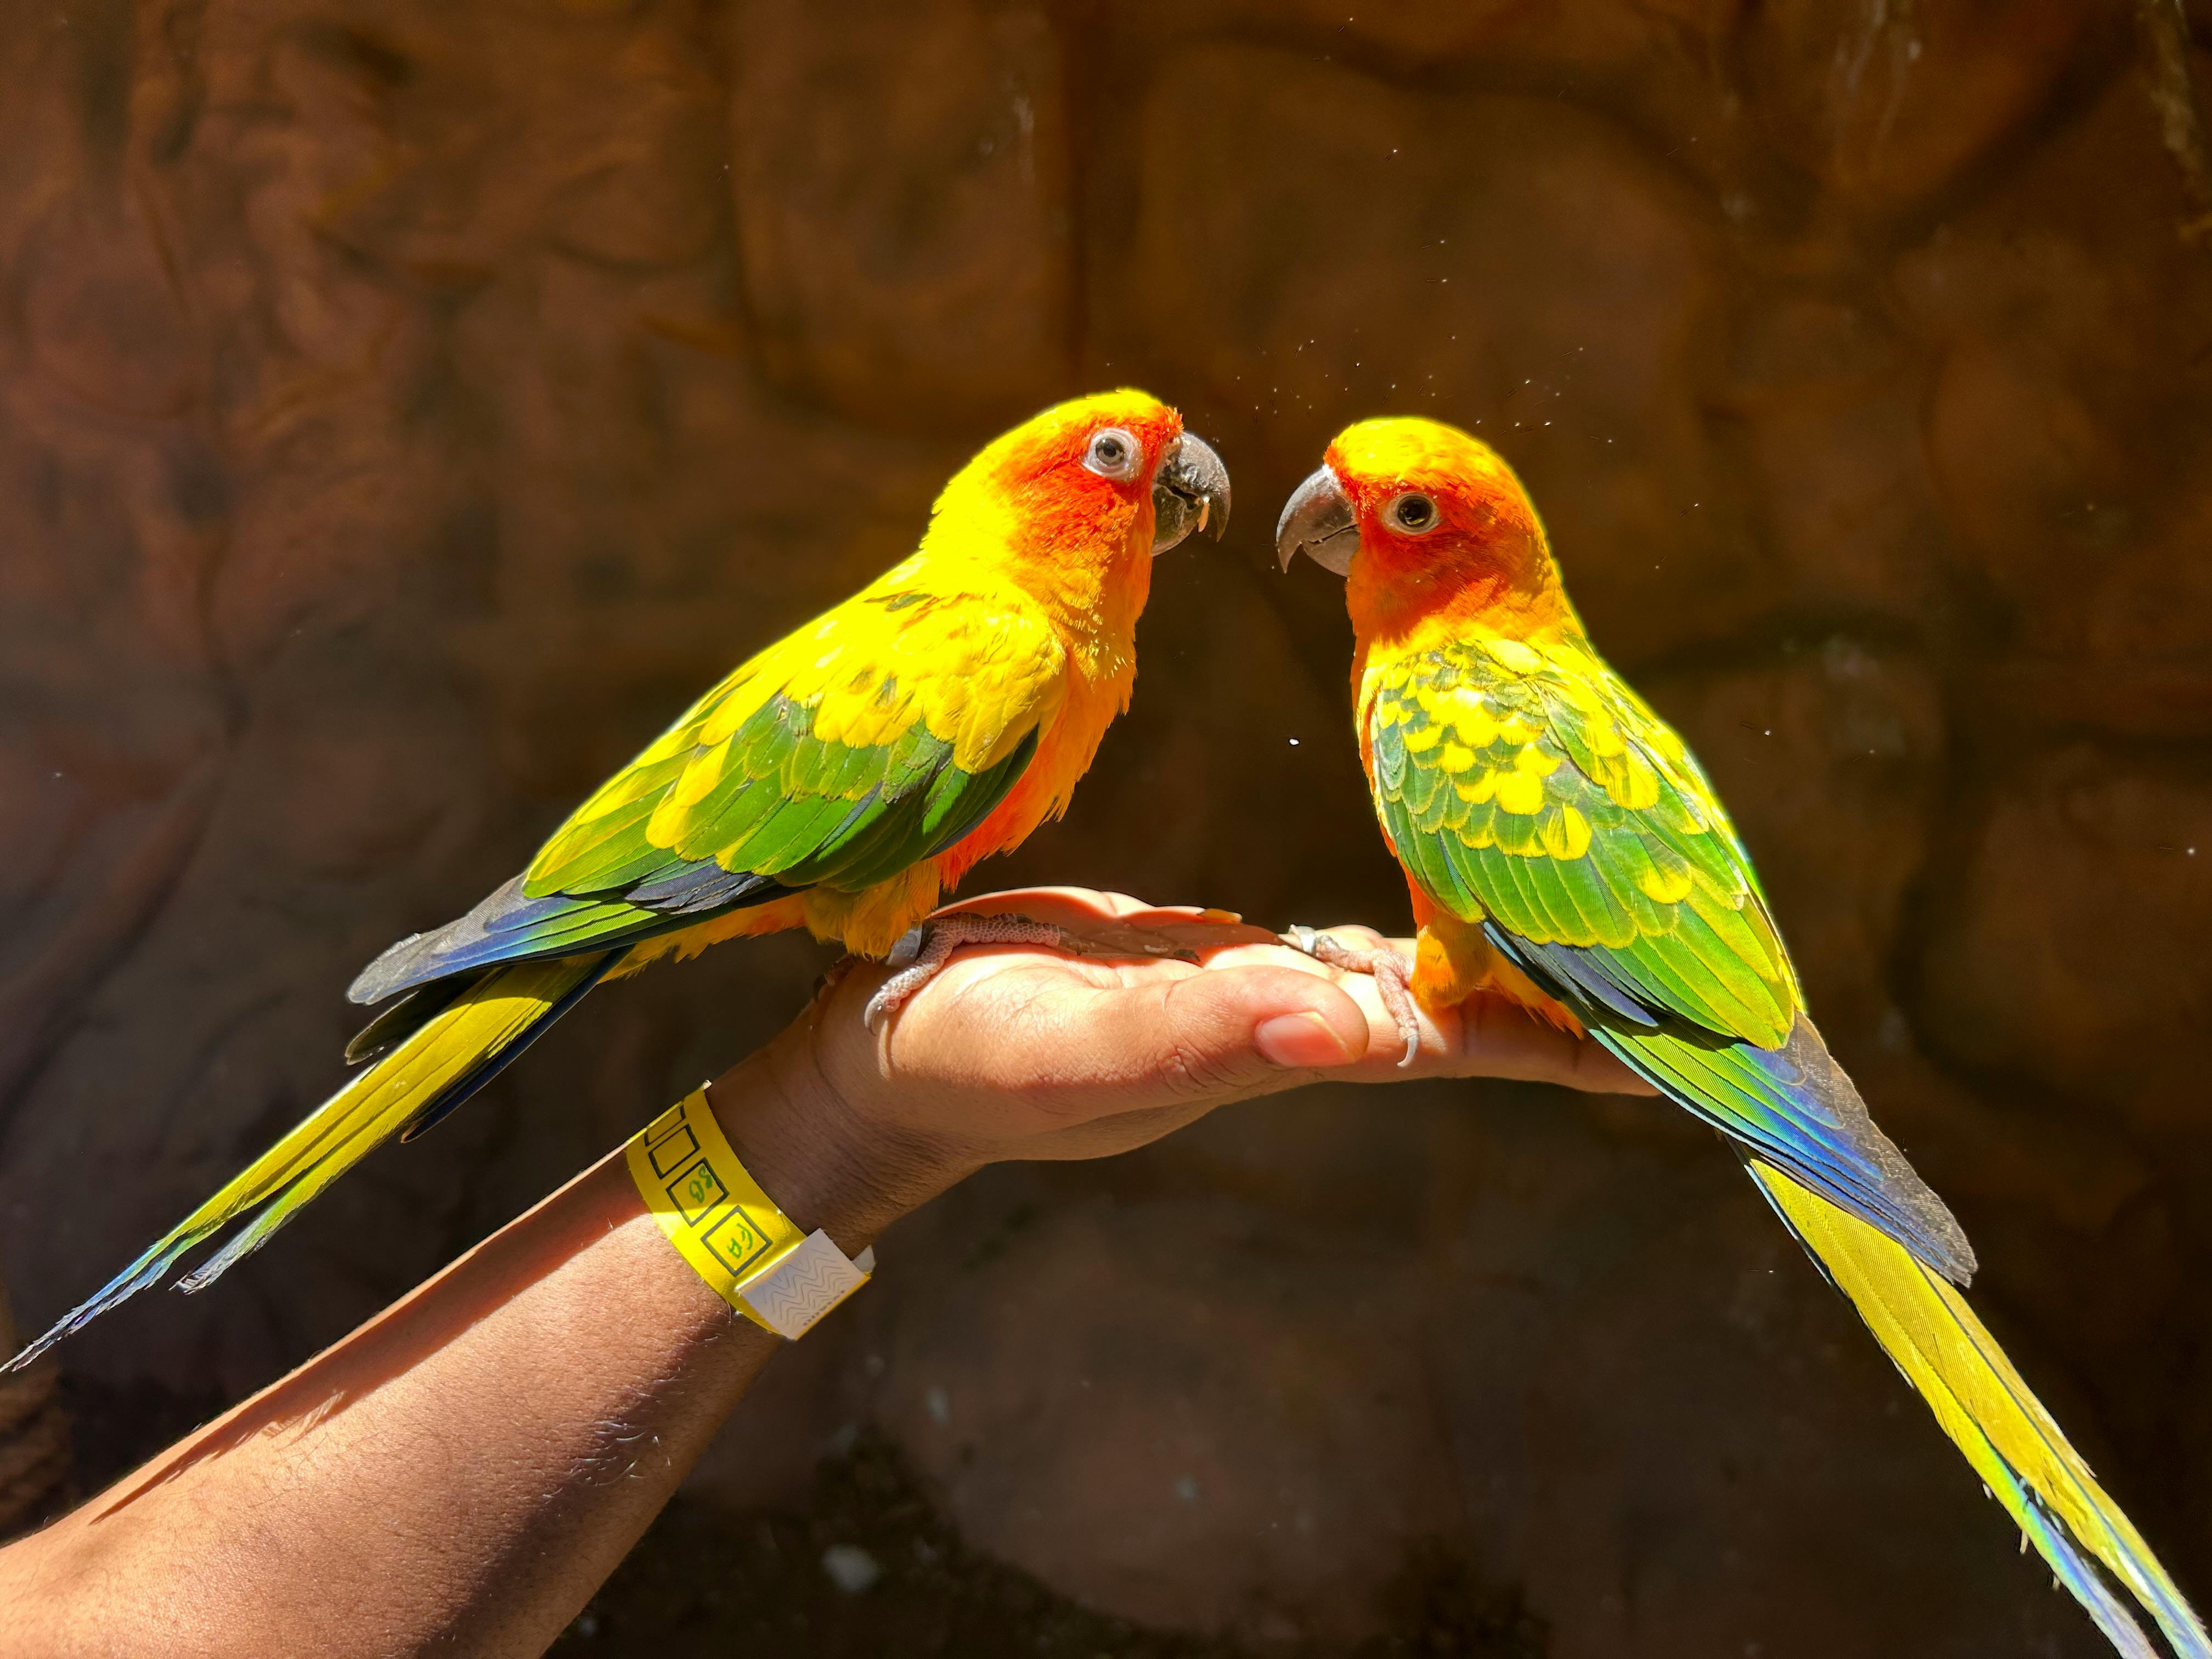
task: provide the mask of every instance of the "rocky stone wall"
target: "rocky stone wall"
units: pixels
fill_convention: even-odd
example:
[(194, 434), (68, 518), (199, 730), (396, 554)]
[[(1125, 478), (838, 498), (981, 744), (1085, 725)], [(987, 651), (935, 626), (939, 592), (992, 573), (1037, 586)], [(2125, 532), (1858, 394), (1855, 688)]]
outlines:
[[(2212, 13), (2063, 0), (1520, 0), (1041, 4), (996, 0), (71, 0), (0, 24), (0, 1255), (27, 1326), (76, 1300), (332, 1086), (351, 972), (393, 936), (446, 919), (514, 869), (562, 811), (734, 659), (900, 555), (943, 476), (999, 426), (1071, 391), (1133, 380), (1177, 400), (1235, 470), (1241, 514), (1226, 548), (1175, 555), (1157, 580), (1139, 693), (1073, 814), (990, 878), (1081, 880), (1289, 921), (1404, 916), (1360, 792), (1345, 717), (1346, 629), (1334, 583), (1268, 565), (1273, 507), (1345, 420), (1390, 409), (1436, 412), (1493, 438), (1531, 483), (1596, 638), (1697, 743), (1741, 818), (1834, 1047), (1982, 1249), (1976, 1303), (2200, 1600), (2212, 1600), (2205, 1033), (2212, 1025), (2212, 199), (2197, 117)], [(2095, 1652), (2090, 1634), (1709, 1137), (1657, 1107), (1504, 1089), (1328, 1090), (1245, 1108), (1113, 1166), (995, 1171), (892, 1236), (878, 1287), (780, 1366), (700, 1480), (714, 1498), (774, 1501), (849, 1423), (879, 1426), (976, 1545), (1116, 1615), (1267, 1640), (1358, 1638), (1402, 1563), (1436, 1541), (1522, 1595), (1559, 1655)], [(63, 1355), (88, 1467), (108, 1469), (335, 1336), (781, 1024), (822, 963), (805, 942), (728, 949), (599, 996), (436, 1136), (380, 1155), (212, 1295), (134, 1303)]]

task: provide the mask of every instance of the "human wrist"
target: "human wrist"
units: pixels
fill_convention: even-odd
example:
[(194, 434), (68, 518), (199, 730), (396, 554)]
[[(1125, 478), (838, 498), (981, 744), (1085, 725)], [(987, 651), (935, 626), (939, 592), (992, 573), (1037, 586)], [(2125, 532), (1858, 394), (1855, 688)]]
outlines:
[(783, 1037), (733, 1067), (708, 1088), (708, 1104), (747, 1170), (775, 1203), (801, 1231), (822, 1230), (849, 1256), (869, 1246), (892, 1222), (951, 1185), (967, 1171), (925, 1137), (888, 1126), (860, 1109), (829, 1083), (815, 1057), (807, 1020)]

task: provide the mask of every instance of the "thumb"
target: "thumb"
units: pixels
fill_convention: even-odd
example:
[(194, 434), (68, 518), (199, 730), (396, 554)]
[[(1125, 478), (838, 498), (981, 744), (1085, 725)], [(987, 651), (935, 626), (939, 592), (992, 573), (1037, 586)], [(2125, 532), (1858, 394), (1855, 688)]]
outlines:
[(1115, 1111), (1168, 1103), (1215, 1103), (1301, 1085), (1319, 1073), (1352, 1065), (1365, 1054), (1370, 1039), (1369, 1020), (1356, 1002), (1330, 980), (1291, 967), (1254, 966), (1210, 970), (1179, 978), (1104, 992), (1091, 1012), (1092, 1083), (1123, 1095), (1106, 1109)]

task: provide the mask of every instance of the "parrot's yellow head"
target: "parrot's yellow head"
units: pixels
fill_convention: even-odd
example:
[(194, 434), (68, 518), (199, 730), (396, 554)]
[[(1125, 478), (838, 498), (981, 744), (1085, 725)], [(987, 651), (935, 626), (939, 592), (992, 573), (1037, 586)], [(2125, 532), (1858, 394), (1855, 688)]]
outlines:
[(1416, 416), (1368, 420), (1345, 428), (1328, 447), (1323, 463), (1288, 500), (1278, 525), (1278, 554), (1285, 571), (1299, 551), (1347, 580), (1347, 600), (1356, 629), (1363, 638), (1400, 636), (1429, 619), (1472, 620), (1516, 635), (1580, 627), (1565, 592), (1535, 507), (1511, 468), (1488, 446), (1456, 428)]
[(1110, 569), (1164, 552), (1196, 531), (1218, 539), (1225, 531), (1231, 502), (1230, 478), (1219, 458), (1202, 440), (1184, 432), (1179, 412), (1146, 392), (1126, 389), (1076, 398), (1049, 408), (992, 441), (949, 482), (936, 504), (927, 546), (957, 544), (963, 550), (1008, 566), (1027, 585), (1081, 586)]

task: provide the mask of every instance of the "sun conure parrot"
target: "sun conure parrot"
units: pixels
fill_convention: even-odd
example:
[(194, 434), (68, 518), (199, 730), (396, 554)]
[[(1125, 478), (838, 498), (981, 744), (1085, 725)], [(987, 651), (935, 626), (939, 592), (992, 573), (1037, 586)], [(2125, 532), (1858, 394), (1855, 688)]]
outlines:
[(1074, 400), (1047, 410), (988, 445), (945, 485), (916, 550), (860, 592), (745, 661), (580, 806), (517, 875), (458, 921), (393, 945), (355, 980), (349, 995), (364, 1005), (409, 993), (361, 1032), (347, 1055), (367, 1068), (103, 1288), (10, 1362), (17, 1366), (158, 1278), (232, 1222), (246, 1222), (181, 1285), (204, 1288), (392, 1134), (417, 1133), (479, 1088), (596, 984), (724, 939), (804, 927), (857, 955), (905, 960), (869, 1009), (872, 1024), (910, 994), (957, 945), (974, 939), (1068, 943), (1059, 930), (1018, 918), (952, 917), (923, 928), (942, 893), (981, 858), (1009, 850), (1066, 808), (1112, 719), (1128, 706), (1135, 672), (1133, 628), (1147, 599), (1152, 558), (1197, 529), (1220, 537), (1230, 511), (1230, 480), (1218, 456), (1155, 398), (1129, 389)]
[(1290, 941), (1346, 966), (1375, 972), (1413, 1054), (1421, 1036), (1414, 1006), (1443, 1011), (1478, 995), (1502, 996), (1601, 1044), (1653, 1086), (1724, 1135), (1782, 1220), (1846, 1297), (1986, 1484), (2121, 1653), (2155, 1655), (2114, 1584), (2139, 1601), (2180, 1655), (2208, 1655), (2205, 1630), (2135, 1528), (2103, 1490), (1960, 1294), (1976, 1263), (1958, 1223), (1876, 1126), (1817, 1031), (1750, 861), (1706, 775), (1679, 737), (1596, 653), (1565, 592), (1538, 514), (1516, 477), (1492, 450), (1462, 431), (1425, 419), (1382, 419), (1349, 427), (1285, 506), (1277, 532), (1284, 568), (1300, 550), (1345, 579), (1356, 645), (1352, 676), (1358, 746), (1382, 829), (1408, 881), (1419, 934), (1413, 962), (1296, 929)]

